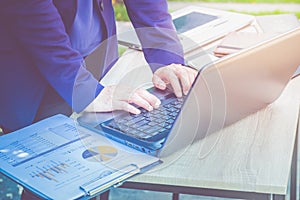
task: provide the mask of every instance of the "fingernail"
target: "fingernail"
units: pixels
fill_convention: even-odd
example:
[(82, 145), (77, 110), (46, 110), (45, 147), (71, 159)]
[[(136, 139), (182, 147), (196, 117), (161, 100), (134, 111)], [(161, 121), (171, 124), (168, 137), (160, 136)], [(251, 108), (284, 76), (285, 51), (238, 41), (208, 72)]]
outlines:
[(136, 110), (134, 114), (138, 115), (139, 114), (142, 112), (140, 110)]
[(156, 107), (154, 108), (158, 108), (160, 106), (161, 102), (159, 99), (158, 102), (157, 100), (154, 106)]
[(159, 83), (155, 85), (157, 86), (156, 87), (162, 90), (164, 90), (166, 86), (167, 85)]

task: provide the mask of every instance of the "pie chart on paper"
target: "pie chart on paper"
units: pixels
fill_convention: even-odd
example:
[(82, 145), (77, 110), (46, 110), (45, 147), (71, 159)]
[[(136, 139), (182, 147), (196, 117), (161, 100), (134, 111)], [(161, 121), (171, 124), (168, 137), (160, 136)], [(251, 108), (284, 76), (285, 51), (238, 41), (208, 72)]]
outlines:
[(87, 160), (93, 162), (103, 162), (108, 161), (113, 158), (117, 156), (118, 152), (116, 148), (109, 146), (96, 146), (98, 147), (93, 147), (86, 150), (82, 153), (82, 157)]

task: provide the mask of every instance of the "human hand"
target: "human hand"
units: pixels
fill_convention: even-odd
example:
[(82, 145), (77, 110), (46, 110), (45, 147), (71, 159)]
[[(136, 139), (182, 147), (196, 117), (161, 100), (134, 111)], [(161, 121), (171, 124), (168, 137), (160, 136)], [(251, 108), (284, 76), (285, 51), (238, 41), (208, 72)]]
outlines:
[(144, 89), (140, 88), (135, 89), (130, 87), (124, 86), (119, 86), (113, 85), (115, 86), (108, 86), (104, 88), (91, 104), (88, 105), (84, 111), (91, 112), (108, 112), (118, 110), (123, 110), (134, 114), (138, 114), (142, 111), (132, 105), (132, 103), (137, 105), (149, 111), (153, 110), (153, 108), (158, 108), (161, 103), (159, 99), (155, 96)]
[(160, 68), (155, 71), (152, 79), (154, 86), (158, 88), (158, 89), (165, 90), (167, 86), (167, 84), (171, 84), (172, 87), (176, 96), (178, 97), (182, 97), (182, 91), (184, 95), (187, 95), (197, 75), (197, 71), (189, 67), (184, 66), (179, 64), (172, 64), (167, 66), (163, 67)]

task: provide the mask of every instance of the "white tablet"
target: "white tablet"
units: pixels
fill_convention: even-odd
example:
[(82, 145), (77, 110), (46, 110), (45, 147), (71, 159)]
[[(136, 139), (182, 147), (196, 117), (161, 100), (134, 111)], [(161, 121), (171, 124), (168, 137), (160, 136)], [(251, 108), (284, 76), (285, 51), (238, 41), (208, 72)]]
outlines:
[[(190, 51), (194, 49), (205, 45), (224, 36), (230, 32), (240, 29), (252, 23), (254, 19), (254, 17), (250, 15), (243, 14), (231, 12), (208, 8), (203, 7), (189, 6), (171, 13), (174, 25), (178, 34), (184, 49), (185, 53)], [(137, 49), (141, 49), (141, 46), (136, 34), (133, 30), (117, 34), (118, 38), (119, 44), (127, 46), (133, 48)]]

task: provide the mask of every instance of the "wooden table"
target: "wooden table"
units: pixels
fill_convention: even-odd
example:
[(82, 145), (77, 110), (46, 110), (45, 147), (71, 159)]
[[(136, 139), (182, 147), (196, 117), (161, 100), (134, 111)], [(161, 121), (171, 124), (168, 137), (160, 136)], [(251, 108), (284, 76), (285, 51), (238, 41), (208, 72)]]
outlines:
[[(230, 126), (195, 143), (183, 154), (179, 158), (177, 153), (165, 159), (163, 164), (149, 172), (147, 172), (128, 181), (122, 186), (128, 188), (145, 189), (174, 192), (175, 194), (182, 193), (218, 196), (239, 198), (260, 199), (270, 199), (271, 194), (277, 199), (283, 199), (287, 192), (297, 128), (297, 121), (299, 113), (300, 97), (300, 77), (292, 80), (280, 98), (275, 102), (266, 108)], [(296, 168), (296, 152), (294, 152), (294, 168), (292, 181), (291, 198), (296, 199), (295, 194)]]
[[(196, 142), (185, 152), (178, 152), (168, 157), (163, 159), (164, 163), (152, 170), (131, 179), (124, 183), (121, 187), (127, 188), (171, 192), (173, 193), (173, 200), (178, 199), (179, 193), (248, 199), (284, 199), (288, 189), (289, 181), (291, 186), (291, 198), (296, 200), (297, 164), (297, 145), (295, 145), (296, 133), (298, 123), (300, 100), (300, 76), (290, 81), (290, 82), (280, 97), (273, 103), (264, 109), (234, 124)], [(151, 83), (151, 71), (145, 62), (141, 52), (129, 50), (124, 56), (102, 81), (102, 84), (107, 85), (123, 82), (135, 86), (143, 86), (148, 87)], [(108, 192), (101, 195), (101, 199), (108, 199)], [(140, 64), (137, 64), (136, 60), (140, 60)]]

